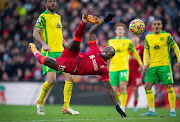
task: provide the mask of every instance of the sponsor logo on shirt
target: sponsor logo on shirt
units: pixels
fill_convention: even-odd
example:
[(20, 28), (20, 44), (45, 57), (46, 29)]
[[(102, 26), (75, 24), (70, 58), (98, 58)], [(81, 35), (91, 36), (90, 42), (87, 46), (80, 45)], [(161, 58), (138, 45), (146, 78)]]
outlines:
[(36, 25), (40, 25), (41, 19), (42, 18), (38, 18), (36, 22)]
[(160, 48), (160, 46), (156, 45), (154, 46), (154, 50), (159, 50)]
[(89, 56), (91, 60), (92, 58), (93, 68), (94, 66), (94, 71), (97, 71), (98, 70), (98, 66), (95, 58), (95, 55), (91, 55)]
[(58, 22), (57, 24), (57, 28), (61, 28), (61, 26)]

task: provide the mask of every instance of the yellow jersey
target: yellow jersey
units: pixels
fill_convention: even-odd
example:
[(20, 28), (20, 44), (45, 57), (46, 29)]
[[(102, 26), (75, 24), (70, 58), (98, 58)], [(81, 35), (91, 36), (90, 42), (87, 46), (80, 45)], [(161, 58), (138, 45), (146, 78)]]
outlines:
[[(50, 53), (51, 52), (62, 52), (64, 50), (63, 43), (63, 38), (62, 29), (61, 18), (58, 14), (54, 13), (56, 14), (51, 14), (47, 11), (45, 11), (39, 15), (39, 18), (38, 18), (36, 23), (35, 26), (36, 27), (41, 29), (40, 33), (42, 38), (51, 49)], [(42, 53), (45, 52), (42, 48)]]
[(112, 46), (115, 50), (115, 55), (110, 61), (109, 70), (112, 71), (128, 70), (129, 70), (129, 50), (134, 51), (135, 49), (133, 45), (131, 40), (125, 37), (121, 38), (123, 39), (117, 39), (115, 38), (108, 40), (108, 46)]
[(145, 49), (149, 49), (150, 55), (150, 67), (158, 66), (162, 66), (171, 64), (170, 50), (170, 46), (172, 46), (176, 43), (171, 36), (171, 34), (164, 31), (162, 31), (158, 34), (155, 34), (152, 32), (147, 35), (146, 34), (145, 41)]

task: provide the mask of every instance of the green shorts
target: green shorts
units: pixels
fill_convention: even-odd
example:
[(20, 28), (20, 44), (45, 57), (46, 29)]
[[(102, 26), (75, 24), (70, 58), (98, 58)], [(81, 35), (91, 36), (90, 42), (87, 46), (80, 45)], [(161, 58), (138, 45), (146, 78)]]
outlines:
[(173, 81), (173, 76), (172, 72), (171, 65), (167, 65), (165, 66), (157, 66), (148, 68), (147, 72), (145, 76), (145, 82), (151, 82), (157, 84), (160, 77), (160, 79), (162, 84), (171, 84), (175, 81)]
[[(46, 52), (43, 52), (42, 55), (48, 57), (46, 56), (53, 58), (57, 58), (61, 56), (62, 52), (48, 52), (50, 53)], [(55, 70), (50, 68), (47, 66), (43, 65), (43, 75), (46, 75), (47, 72), (51, 72), (62, 73), (62, 71), (55, 71)]]
[(112, 86), (118, 86), (121, 81), (128, 81), (129, 75), (129, 70), (123, 70), (119, 71), (114, 71), (112, 72), (111, 70), (110, 75), (110, 81)]

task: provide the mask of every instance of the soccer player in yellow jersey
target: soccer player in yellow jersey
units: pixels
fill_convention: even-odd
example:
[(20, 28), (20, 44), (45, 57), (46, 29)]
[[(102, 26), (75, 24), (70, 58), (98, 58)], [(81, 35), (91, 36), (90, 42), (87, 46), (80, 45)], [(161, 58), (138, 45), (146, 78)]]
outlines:
[[(61, 17), (57, 14), (55, 13), (56, 7), (56, 0), (45, 0), (45, 2), (46, 10), (41, 14), (39, 16), (35, 25), (35, 27), (33, 31), (33, 37), (42, 44), (42, 50), (41, 52), (43, 56), (48, 56), (54, 58), (60, 57), (62, 52), (64, 49), (63, 45), (66, 46), (67, 44), (65, 40), (63, 39), (62, 30)], [(53, 86), (56, 80), (56, 72), (58, 73), (62, 73), (62, 72), (58, 72), (48, 67), (44, 65), (43, 66), (43, 75), (47, 74), (46, 75), (47, 79), (44, 83), (42, 87), (41, 93), (38, 101), (37, 102), (37, 114), (41, 115), (45, 115), (43, 108), (44, 100), (44, 99), (52, 86)], [(64, 78), (65, 76), (64, 96), (64, 104), (62, 110), (63, 113), (66, 114), (77, 115), (80, 113), (79, 112), (72, 110), (69, 105), (71, 97), (72, 92), (73, 80), (73, 76), (69, 75), (71, 74), (65, 73), (63, 71)]]
[(124, 112), (125, 110), (125, 109), (127, 98), (127, 87), (129, 75), (129, 52), (131, 49), (132, 53), (138, 62), (140, 66), (139, 70), (142, 70), (142, 62), (140, 57), (133, 45), (131, 40), (125, 37), (124, 36), (126, 31), (126, 27), (125, 24), (121, 23), (117, 23), (114, 28), (115, 30), (116, 37), (108, 41), (108, 46), (112, 46), (115, 50), (116, 52), (115, 56), (111, 59), (109, 68), (110, 72), (110, 79), (112, 87), (115, 93), (118, 94), (118, 86), (120, 85), (121, 94), (120, 95), (121, 108)]
[[(180, 68), (180, 51), (178, 46), (169, 33), (162, 31), (162, 26), (163, 28), (162, 22), (161, 20), (157, 18), (158, 19), (153, 20), (152, 24), (153, 32), (149, 33), (145, 38), (145, 46), (143, 59), (144, 63), (144, 72), (146, 72), (145, 81), (145, 89), (148, 103), (149, 107), (149, 111), (144, 114), (141, 114), (141, 116), (156, 116), (154, 101), (154, 95), (152, 89), (153, 84), (157, 84), (159, 77), (163, 85), (165, 85), (167, 89), (168, 94), (168, 98), (170, 105), (170, 116), (176, 116), (175, 111), (175, 102), (176, 98), (175, 93), (173, 87), (173, 78), (171, 66), (170, 49), (170, 47), (171, 45), (174, 50), (178, 60), (178, 62), (175, 66), (178, 68)], [(150, 54), (150, 64), (148, 69), (148, 60)]]

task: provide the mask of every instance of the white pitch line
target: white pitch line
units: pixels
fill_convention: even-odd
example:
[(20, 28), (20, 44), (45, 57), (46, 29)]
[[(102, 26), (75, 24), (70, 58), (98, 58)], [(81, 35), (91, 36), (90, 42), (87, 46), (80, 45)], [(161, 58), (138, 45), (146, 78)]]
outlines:
[[(91, 121), (102, 120), (106, 121), (104, 120), (134, 120), (132, 119), (137, 120), (150, 120), (148, 119), (155, 120), (153, 119), (159, 120), (166, 119), (164, 118), (120, 118), (114, 119), (110, 119), (104, 118), (106, 119), (59, 119), (45, 120), (31, 120), (34, 121)], [(172, 119), (175, 120), (180, 120), (178, 119)]]

